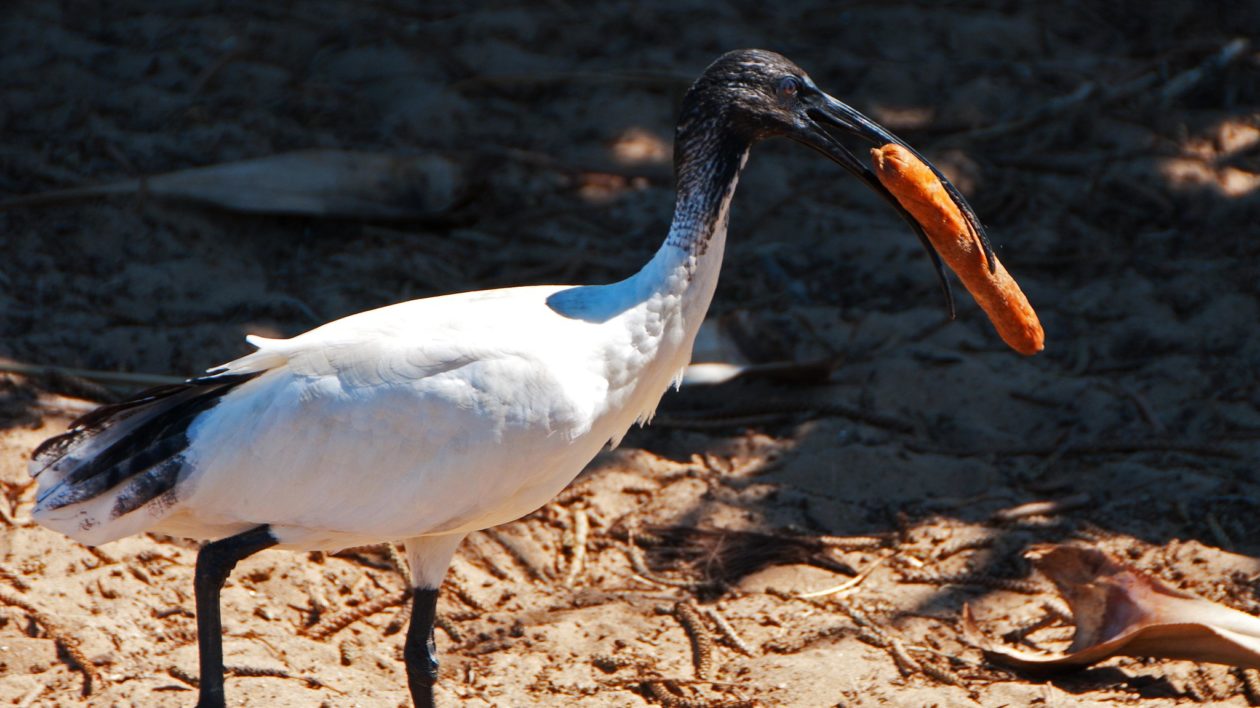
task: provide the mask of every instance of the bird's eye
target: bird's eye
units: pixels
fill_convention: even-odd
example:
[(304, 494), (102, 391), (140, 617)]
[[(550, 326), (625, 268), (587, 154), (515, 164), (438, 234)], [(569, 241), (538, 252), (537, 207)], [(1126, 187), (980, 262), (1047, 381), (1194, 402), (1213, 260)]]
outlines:
[(782, 97), (789, 98), (796, 96), (801, 87), (801, 82), (796, 76), (787, 76), (780, 80), (778, 87), (778, 92)]

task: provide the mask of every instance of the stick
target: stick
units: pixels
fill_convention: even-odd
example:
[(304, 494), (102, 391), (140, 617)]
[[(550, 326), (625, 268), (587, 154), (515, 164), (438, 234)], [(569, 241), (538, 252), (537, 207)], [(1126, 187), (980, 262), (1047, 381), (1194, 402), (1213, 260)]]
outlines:
[(585, 510), (581, 508), (573, 509), (574, 523), (572, 554), (569, 568), (564, 581), (566, 586), (572, 587), (583, 570), (589, 533), (589, 519)]
[(950, 585), (969, 585), (986, 587), (1024, 594), (1037, 594), (1043, 591), (1043, 587), (1035, 581), (1017, 578), (999, 577), (981, 573), (934, 573), (927, 571), (904, 572), (902, 578), (903, 582), (915, 584)]
[(453, 83), (449, 88), (459, 91), (499, 85), (517, 87), (528, 84), (577, 83), (590, 83), (604, 85), (611, 83), (621, 83), (631, 85), (662, 86), (667, 87), (684, 87), (691, 83), (693, 77), (675, 72), (649, 71), (611, 71), (607, 72), (540, 72), (473, 76)]
[(1009, 522), (1033, 516), (1046, 516), (1053, 515), (1088, 505), (1092, 499), (1088, 493), (1080, 493), (1056, 500), (1037, 501), (1023, 504), (996, 512), (991, 518), (994, 522)]
[(856, 591), (858, 587), (873, 571), (886, 562), (900, 554), (894, 553), (883, 557), (873, 562), (857, 575), (843, 583), (829, 588), (797, 595), (798, 598), (807, 599), (835, 595), (846, 597)]
[(900, 419), (833, 402), (814, 401), (770, 400), (744, 406), (730, 407), (721, 410), (704, 412), (692, 415), (658, 415), (653, 421), (653, 425), (689, 429), (706, 429), (772, 422), (775, 418), (793, 415), (806, 415), (808, 419), (835, 417), (845, 418), (872, 426), (909, 434), (915, 430), (912, 424)]
[(889, 643), (888, 649), (903, 677), (909, 676), (913, 674), (923, 672), (923, 668), (921, 664), (911, 656), (900, 639), (892, 638)]
[(407, 601), (411, 595), (410, 591), (405, 591), (400, 593), (386, 594), (363, 603), (358, 606), (335, 614), (327, 618), (305, 631), (306, 635), (317, 640), (327, 639), (351, 624), (391, 607), (399, 605)]
[(851, 551), (875, 549), (887, 545), (889, 539), (879, 536), (817, 536), (817, 540), (827, 547), (843, 551)]
[[(1137, 95), (1155, 86), (1159, 81), (1159, 73), (1150, 72), (1128, 82), (1105, 89), (1092, 81), (1083, 83), (1067, 95), (1053, 99), (1023, 116), (1001, 123), (960, 133), (946, 138), (944, 142), (986, 139), (1017, 132), (1034, 125), (1057, 118), (1080, 107), (1092, 99), (1096, 105), (1108, 104)], [(1168, 80), (1156, 94), (1161, 102), (1167, 102), (1188, 92), (1209, 75), (1227, 67), (1243, 55), (1249, 46), (1248, 40), (1239, 37), (1226, 44), (1216, 53), (1194, 68), (1182, 72)]]
[(444, 590), (448, 590), (463, 603), (474, 610), (481, 612), (485, 610), (485, 607), (469, 589), (463, 577), (456, 568), (451, 568), (443, 585)]
[(527, 570), (532, 579), (545, 581), (551, 577), (551, 573), (545, 568), (541, 567), (531, 558), (531, 554), (524, 548), (520, 541), (494, 528), (482, 530), (484, 534), (493, 540), (506, 550), (511, 557)]
[(737, 651), (747, 656), (753, 656), (754, 652), (751, 648), (716, 607), (706, 607), (705, 613), (718, 629), (719, 639)]
[(1243, 54), (1249, 47), (1249, 41), (1244, 38), (1237, 38), (1228, 43), (1213, 55), (1196, 67), (1182, 72), (1167, 81), (1158, 94), (1162, 102), (1169, 102), (1189, 91), (1207, 76), (1229, 66)]
[(158, 374), (95, 370), (49, 365), (28, 364), (7, 359), (0, 358), (0, 372), (17, 374), (25, 376), (42, 376), (55, 375), (86, 379), (107, 384), (136, 385), (147, 385), (151, 386), (182, 383), (187, 380), (182, 377)]
[(390, 561), (394, 568), (398, 573), (406, 586), (410, 588), (411, 580), (410, 568), (405, 558), (401, 555), (393, 541), (385, 544)]
[(907, 441), (906, 447), (915, 452), (926, 454), (935, 454), (962, 457), (977, 457), (987, 455), (996, 455), (1002, 457), (1025, 456), (1042, 457), (1058, 453), (1062, 457), (1076, 457), (1093, 455), (1130, 454), (1149, 452), (1174, 452), (1207, 457), (1230, 459), (1239, 459), (1241, 455), (1231, 450), (1204, 444), (1183, 443), (1168, 440), (1153, 439), (1140, 441), (1097, 442), (1090, 444), (1073, 445), (1064, 449), (1062, 445), (1014, 447), (996, 447), (985, 449), (957, 449), (926, 446)]
[(712, 672), (712, 665), (713, 637), (709, 630), (704, 624), (701, 618), (697, 607), (689, 601), (679, 601), (675, 605), (673, 614), (682, 626), (691, 641), (696, 678), (704, 680), (711, 678)]
[(293, 674), (285, 670), (276, 668), (244, 665), (225, 666), (225, 673), (232, 676), (243, 677), (270, 677), (302, 681), (312, 688), (325, 688), (344, 695), (344, 692), (332, 686), (313, 676), (302, 676)]

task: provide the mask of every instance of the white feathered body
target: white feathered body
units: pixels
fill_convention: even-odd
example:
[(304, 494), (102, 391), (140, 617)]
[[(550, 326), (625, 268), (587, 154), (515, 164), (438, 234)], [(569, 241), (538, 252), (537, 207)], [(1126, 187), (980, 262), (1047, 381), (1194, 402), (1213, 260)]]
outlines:
[[(173, 493), (112, 519), (113, 493), (58, 508), (36, 505), (36, 520), (92, 546), (148, 530), (201, 539), (221, 538), (266, 523), (285, 547), (330, 549), (421, 536), (463, 534), (512, 520), (539, 508), (568, 484), (607, 442), (617, 443), (634, 421), (645, 421), (688, 362), (694, 338), (713, 294), (724, 245), (727, 204), (703, 254), (667, 245), (635, 276), (610, 286), (540, 286), (465, 293), (406, 302), (341, 319), (288, 340), (250, 339), (259, 350), (225, 366), (226, 374), (259, 374), (233, 389), (189, 426), (183, 469)], [(53, 469), (39, 477), (41, 497), (65, 475)], [(74, 454), (89, 459), (91, 438)]]

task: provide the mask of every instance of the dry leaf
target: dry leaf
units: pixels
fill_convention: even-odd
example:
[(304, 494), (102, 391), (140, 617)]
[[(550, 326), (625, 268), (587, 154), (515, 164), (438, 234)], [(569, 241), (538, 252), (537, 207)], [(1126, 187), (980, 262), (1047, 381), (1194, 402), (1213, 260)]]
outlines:
[(440, 155), (399, 155), (320, 149), (314, 149), (179, 171), (103, 185), (52, 191), (0, 201), (0, 209), (50, 204), (116, 195), (141, 194), (151, 198), (185, 201), (241, 212), (386, 219), (430, 218), (450, 210), (458, 203), (465, 189), (462, 172), (454, 162)]
[(1087, 666), (1115, 655), (1184, 659), (1260, 669), (1260, 618), (1209, 601), (1168, 586), (1148, 574), (1126, 566), (1098, 550), (1070, 545), (1036, 546), (1026, 555), (1056, 586), (1072, 608), (1077, 633), (1066, 653), (1048, 654), (1030, 652), (997, 643), (982, 633), (967, 606), (963, 608), (963, 631), (969, 642), (981, 648), (991, 660), (1031, 671), (1052, 672)]

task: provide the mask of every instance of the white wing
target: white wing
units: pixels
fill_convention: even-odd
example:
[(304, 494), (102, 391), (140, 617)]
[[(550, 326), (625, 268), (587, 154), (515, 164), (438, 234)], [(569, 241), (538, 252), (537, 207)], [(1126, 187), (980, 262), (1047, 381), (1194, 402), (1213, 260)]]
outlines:
[(42, 524), (64, 517), (65, 531), (89, 543), (100, 543), (151, 528), (183, 535), (212, 538), (265, 522), (281, 530), (281, 540), (292, 545), (319, 545), (310, 539), (329, 537), (328, 545), (346, 545), (346, 539), (382, 540), (480, 528), (513, 519), (540, 506), (571, 480), (607, 440), (610, 432), (592, 431), (610, 384), (601, 346), (609, 342), (607, 325), (559, 316), (544, 303), (560, 287), (534, 287), (455, 295), (409, 302), (349, 317), (288, 340), (251, 339), (259, 350), (219, 369), (228, 374), (262, 373), (226, 393), (220, 402), (190, 423), (179, 481), (172, 498), (106, 522), (112, 501), (106, 496), (43, 514)]
[(180, 496), (211, 523), (229, 519), (382, 538), (398, 538), (491, 525), (526, 513), (560, 490), (605, 441), (577, 444), (591, 429), (595, 406), (607, 384), (582, 344), (593, 325), (556, 316), (543, 303), (554, 288), (526, 288), (421, 300), (350, 317), (288, 341), (259, 341), (260, 353), (282, 355), (286, 363), (238, 389), (194, 426), (190, 451), (192, 471)]

